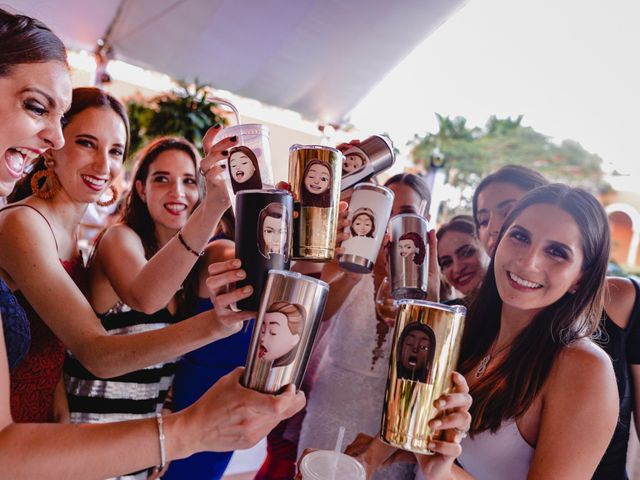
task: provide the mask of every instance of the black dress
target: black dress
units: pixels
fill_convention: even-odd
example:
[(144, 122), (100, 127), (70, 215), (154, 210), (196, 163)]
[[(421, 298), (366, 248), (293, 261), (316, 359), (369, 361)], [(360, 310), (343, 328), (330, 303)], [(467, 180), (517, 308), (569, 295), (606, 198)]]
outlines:
[(630, 434), (631, 414), (634, 403), (630, 369), (630, 364), (640, 364), (640, 287), (637, 282), (632, 281), (635, 288), (636, 297), (627, 328), (623, 329), (616, 325), (605, 312), (602, 325), (603, 329), (603, 336), (598, 342), (603, 349), (610, 355), (615, 373), (620, 401), (620, 408), (619, 419), (612, 439), (593, 477), (594, 480), (627, 480), (626, 466), (627, 448)]

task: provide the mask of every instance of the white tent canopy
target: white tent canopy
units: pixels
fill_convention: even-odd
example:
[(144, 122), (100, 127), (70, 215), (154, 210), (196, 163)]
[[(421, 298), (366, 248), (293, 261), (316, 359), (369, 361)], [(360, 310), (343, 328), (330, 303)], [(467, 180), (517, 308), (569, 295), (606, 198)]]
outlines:
[(340, 123), (350, 111), (394, 66), (467, 0), (406, 0), (394, 2), (387, 0), (59, 0), (12, 0), (10, 6), (15, 10), (37, 17), (49, 25), (71, 48), (95, 51), (98, 39), (106, 37), (113, 50), (113, 58), (165, 73), (177, 79), (192, 80), (196, 78), (215, 87), (270, 104), (299, 112), (308, 119), (328, 123)]

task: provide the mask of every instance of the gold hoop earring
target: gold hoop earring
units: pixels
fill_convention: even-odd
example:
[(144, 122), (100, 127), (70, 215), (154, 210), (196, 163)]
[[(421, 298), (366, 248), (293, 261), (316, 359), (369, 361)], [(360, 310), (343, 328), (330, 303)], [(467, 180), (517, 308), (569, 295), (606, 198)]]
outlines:
[[(57, 176), (53, 169), (49, 164), (46, 169), (36, 172), (32, 177), (30, 181), (30, 186), (33, 194), (42, 199), (50, 199), (60, 191), (61, 185)], [(50, 184), (48, 189), (44, 189), (47, 183), (47, 179)], [(40, 187), (40, 181), (44, 176), (45, 180)]]
[(109, 189), (110, 189), (112, 193), (112, 197), (108, 200), (104, 201), (99, 201), (101, 200), (96, 201), (96, 204), (102, 207), (107, 207), (112, 205), (118, 200), (119, 194), (119, 193), (116, 187), (112, 185), (110, 185)]

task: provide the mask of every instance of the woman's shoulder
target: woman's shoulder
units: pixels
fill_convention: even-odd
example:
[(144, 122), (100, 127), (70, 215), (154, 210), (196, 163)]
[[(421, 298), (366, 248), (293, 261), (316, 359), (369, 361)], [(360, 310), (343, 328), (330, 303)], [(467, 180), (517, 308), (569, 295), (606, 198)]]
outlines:
[(116, 250), (121, 252), (123, 248), (131, 247), (144, 249), (142, 244), (142, 240), (136, 232), (132, 228), (125, 224), (121, 223), (117, 223), (107, 228), (101, 236), (96, 247), (98, 253), (107, 252), (115, 248)]
[[(53, 235), (51, 226), (44, 213), (31, 205), (23, 201), (3, 208), (0, 212), (0, 231), (2, 231), (2, 235), (0, 235), (0, 242), (11, 244), (19, 244), (25, 247), (30, 243), (38, 245), (41, 241), (50, 239), (55, 248), (55, 239)], [(28, 241), (31, 238), (32, 242)]]
[(621, 328), (625, 329), (628, 325), (633, 308), (636, 301), (636, 287), (630, 279), (619, 277), (607, 277), (606, 281), (607, 293), (605, 299), (605, 311), (612, 321)]
[(615, 375), (611, 360), (604, 350), (589, 339), (581, 339), (563, 348), (556, 358), (551, 371), (549, 386), (553, 389), (562, 389), (568, 395), (586, 390), (590, 391), (598, 396), (598, 392), (603, 391), (608, 384), (615, 390)]

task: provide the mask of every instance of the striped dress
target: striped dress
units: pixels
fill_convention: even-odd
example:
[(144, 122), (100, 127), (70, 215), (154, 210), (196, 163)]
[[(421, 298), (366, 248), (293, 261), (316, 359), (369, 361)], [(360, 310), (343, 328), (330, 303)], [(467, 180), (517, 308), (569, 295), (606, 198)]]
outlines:
[[(71, 423), (105, 423), (154, 417), (156, 413), (161, 411), (172, 383), (177, 360), (161, 363), (117, 377), (108, 379), (100, 379), (88, 371), (69, 351), (64, 363), (64, 378), (69, 406)], [(102, 325), (110, 335), (120, 335), (140, 333), (166, 327), (176, 322), (176, 318), (165, 308), (151, 315), (132, 310), (125, 304), (119, 303), (108, 312), (101, 316)], [(141, 479), (147, 476), (146, 471), (117, 478), (122, 479)]]

